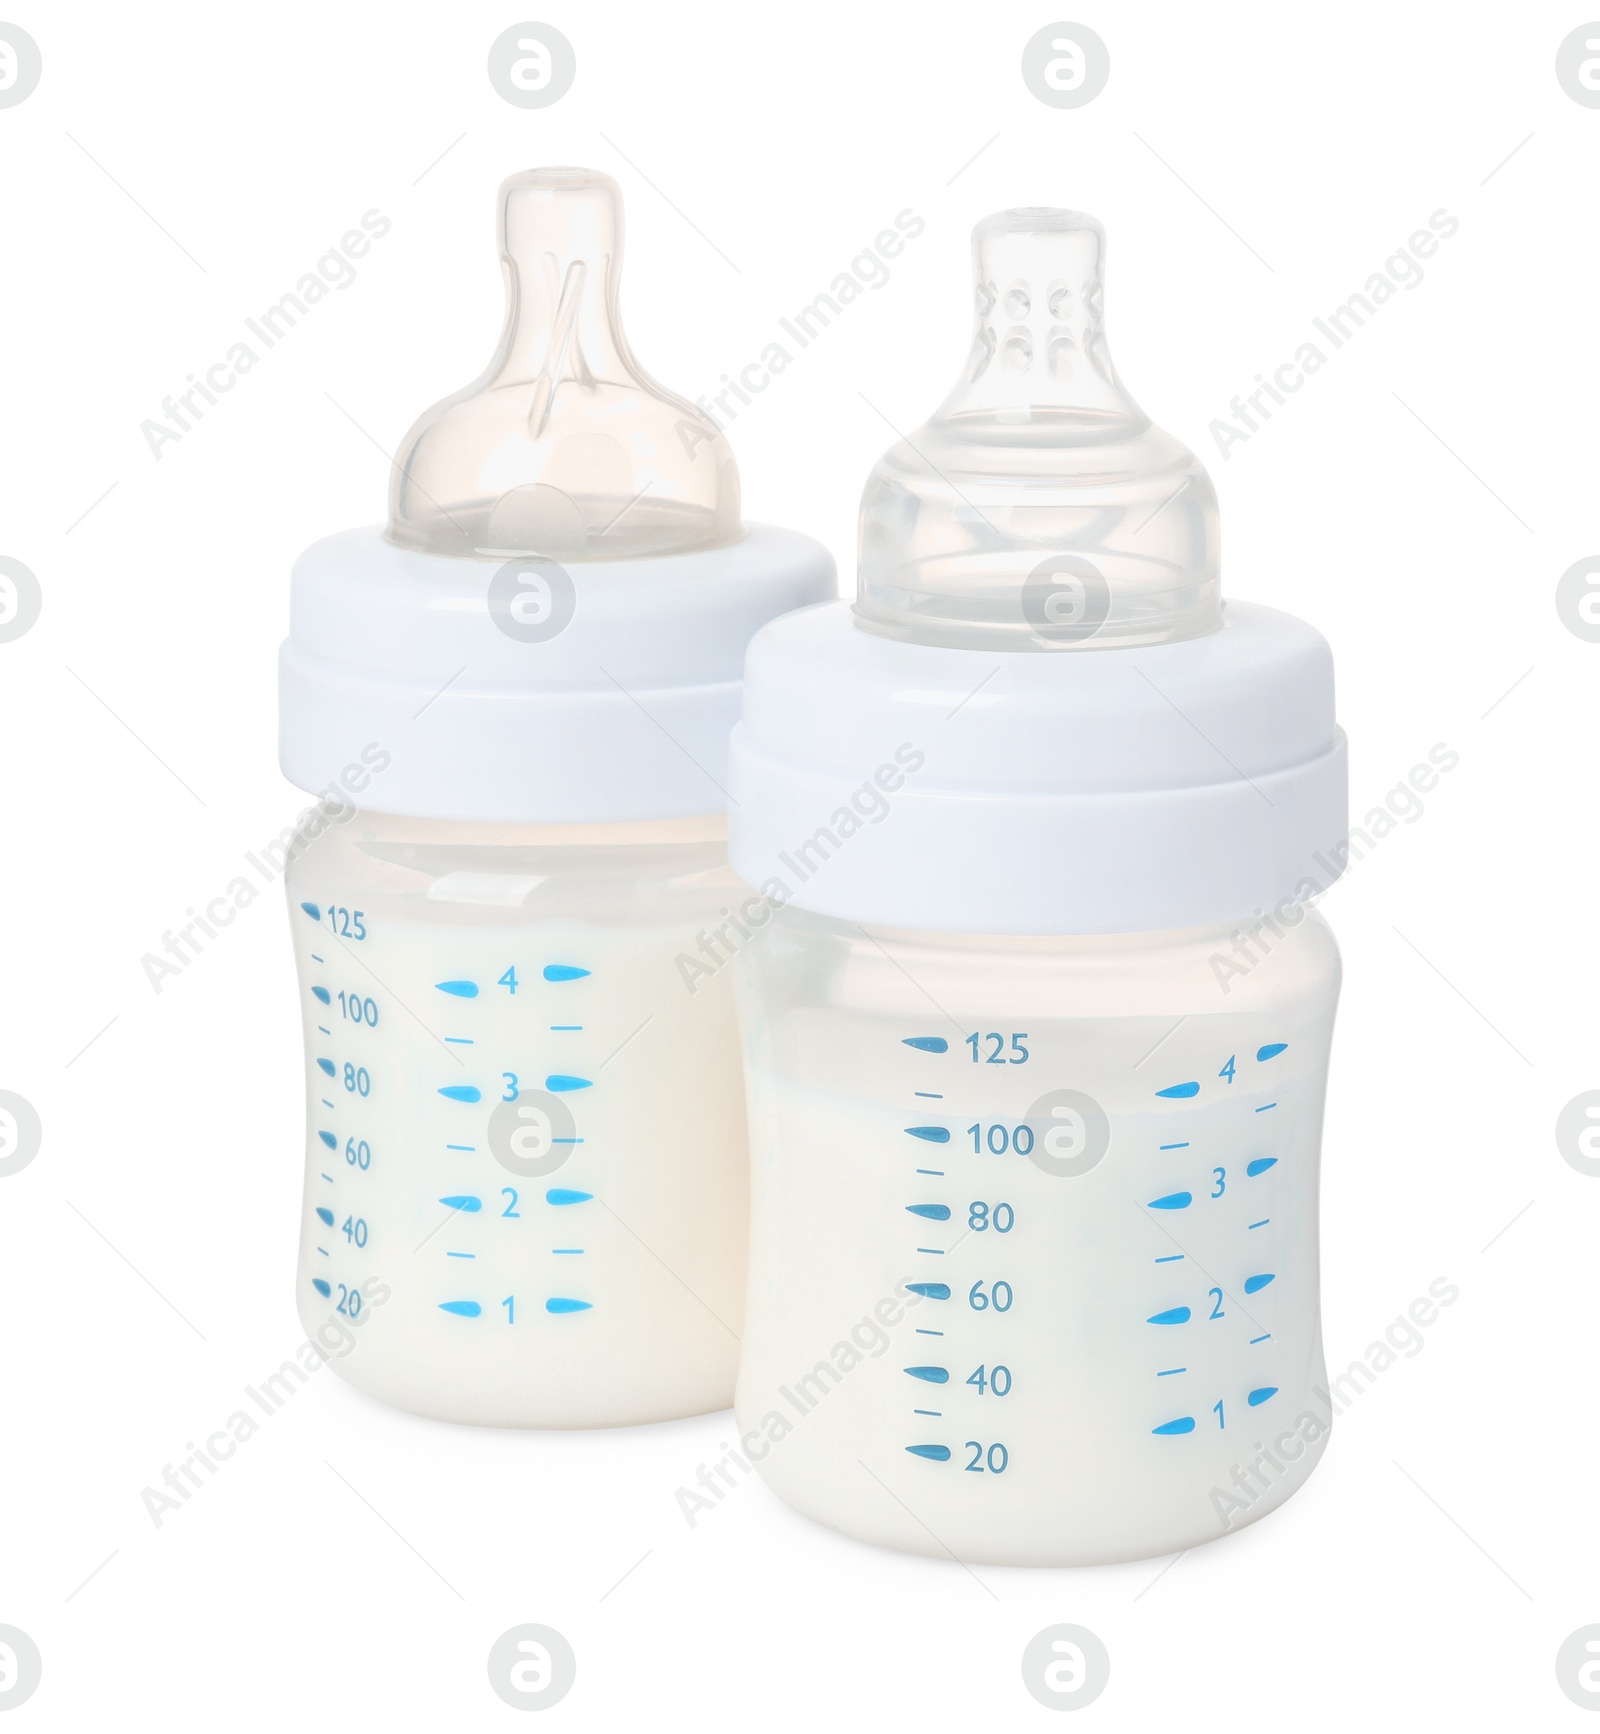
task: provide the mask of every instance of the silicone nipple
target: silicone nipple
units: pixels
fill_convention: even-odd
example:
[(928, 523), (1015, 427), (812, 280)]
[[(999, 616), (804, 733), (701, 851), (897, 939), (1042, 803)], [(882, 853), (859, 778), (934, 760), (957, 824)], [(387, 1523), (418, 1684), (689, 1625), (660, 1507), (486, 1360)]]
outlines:
[(1092, 218), (1070, 211), (1037, 208), (1001, 212), (982, 221), (973, 232), (976, 315), (972, 351), (964, 375), (933, 418), (882, 456), (864, 490), (860, 519), (858, 621), (872, 631), (923, 643), (1023, 650), (1092, 649), (1196, 637), (1220, 626), (1219, 531), (1215, 494), (1203, 467), (1187, 447), (1153, 425), (1124, 390), (1108, 353), (1102, 322), (1104, 232)]
[(497, 352), (482, 377), (423, 413), (400, 447), (391, 488), (389, 540), (431, 553), (498, 558), (537, 554), (576, 562), (675, 553), (727, 543), (741, 535), (738, 474), (730, 448), (706, 415), (649, 379), (631, 354), (617, 311), (623, 220), (619, 187), (601, 172), (548, 167), (513, 175), (499, 190), (499, 239), (507, 289), (507, 316)]

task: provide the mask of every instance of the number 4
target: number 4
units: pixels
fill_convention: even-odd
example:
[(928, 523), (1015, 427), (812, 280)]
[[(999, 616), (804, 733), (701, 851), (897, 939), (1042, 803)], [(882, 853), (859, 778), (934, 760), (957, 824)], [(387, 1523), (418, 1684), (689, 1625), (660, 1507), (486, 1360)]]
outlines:
[(1226, 1079), (1231, 1083), (1234, 1079), (1236, 1068), (1236, 1055), (1230, 1057), (1225, 1066), (1219, 1071), (1218, 1076)]

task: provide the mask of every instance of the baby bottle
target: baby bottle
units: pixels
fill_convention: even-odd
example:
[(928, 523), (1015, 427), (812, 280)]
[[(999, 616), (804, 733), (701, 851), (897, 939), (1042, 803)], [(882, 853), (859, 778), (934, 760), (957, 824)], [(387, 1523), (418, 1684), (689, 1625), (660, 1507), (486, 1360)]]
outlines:
[(483, 376), (422, 414), (395, 459), (387, 527), (347, 531), (311, 546), (294, 566), (290, 634), (280, 653), (281, 764), (290, 781), (321, 798), (300, 823), (286, 878), (305, 1029), (309, 1118), (297, 1298), (308, 1331), (338, 1326), (334, 1366), (371, 1396), (432, 1417), (503, 1426), (580, 1427), (655, 1421), (723, 1408), (731, 1400), (744, 1303), (747, 1166), (738, 1038), (720, 929), (743, 892), (726, 859), (726, 756), (747, 640), (769, 618), (833, 594), (833, 565), (820, 545), (784, 529), (741, 525), (737, 468), (722, 435), (702, 413), (653, 382), (635, 362), (619, 323), (620, 191), (604, 174), (556, 167), (514, 175), (497, 196), (508, 311), (499, 347)]
[(1113, 368), (1102, 327), (1102, 229), (1076, 212), (1027, 208), (988, 217), (974, 232), (976, 324), (968, 366), (938, 413), (879, 460), (861, 501), (859, 597), (775, 621), (754, 638), (732, 753), (731, 861), (754, 892), (740, 907), (739, 987), (752, 1143), (751, 1280), (737, 1406), (741, 1451), (800, 1512), (871, 1542), (959, 1560), (1058, 1565), (1119, 1561), (1186, 1548), (1264, 1515), (1304, 1481), (1324, 1446), (1329, 1418), (1319, 1326), (1317, 1208), (1320, 1125), (1340, 962), (1330, 931), (1307, 901), (1336, 875), (1346, 826), (1345, 757), (1326, 642), (1306, 624), (1268, 607), (1220, 600), (1216, 496), (1201, 464), (1135, 406)]

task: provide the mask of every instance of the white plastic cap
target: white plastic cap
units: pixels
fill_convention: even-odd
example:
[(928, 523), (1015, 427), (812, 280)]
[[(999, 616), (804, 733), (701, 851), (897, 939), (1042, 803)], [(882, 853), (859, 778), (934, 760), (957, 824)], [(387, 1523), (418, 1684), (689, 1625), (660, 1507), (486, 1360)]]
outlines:
[(1214, 634), (1094, 656), (1036, 657), (912, 644), (859, 630), (843, 602), (775, 620), (754, 639), (747, 659), (744, 714), (731, 753), (730, 861), (746, 882), (821, 915), (904, 930), (1033, 935), (1151, 932), (1251, 919), (1325, 888), (1341, 871), (1347, 826), (1345, 738), (1335, 723), (1331, 653), (1321, 636), (1300, 620), (1267, 608), (1232, 602)]

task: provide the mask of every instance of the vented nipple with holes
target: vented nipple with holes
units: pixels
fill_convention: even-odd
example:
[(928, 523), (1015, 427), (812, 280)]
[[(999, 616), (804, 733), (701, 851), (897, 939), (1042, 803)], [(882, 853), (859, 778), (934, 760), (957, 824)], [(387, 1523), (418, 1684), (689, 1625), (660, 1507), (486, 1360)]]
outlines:
[(506, 323), (497, 352), (481, 378), (430, 408), (409, 431), (396, 459), (388, 534), (391, 542), (435, 554), (495, 559), (532, 554), (578, 562), (673, 554), (726, 544), (741, 536), (738, 472), (728, 444), (706, 415), (649, 379), (631, 354), (617, 311), (622, 237), (621, 193), (609, 176), (580, 168), (545, 168), (514, 175), (499, 190), (499, 240), (507, 287)]
[(971, 356), (962, 378), (932, 419), (880, 458), (865, 488), (860, 518), (858, 622), (873, 632), (931, 645), (1022, 650), (1094, 649), (1186, 639), (1214, 631), (1221, 623), (1218, 510), (1211, 482), (1195, 455), (1152, 423), (1126, 393), (1110, 358), (1102, 324), (1104, 232), (1092, 218), (1072, 211), (1032, 208), (993, 214), (974, 229), (975, 327)]

